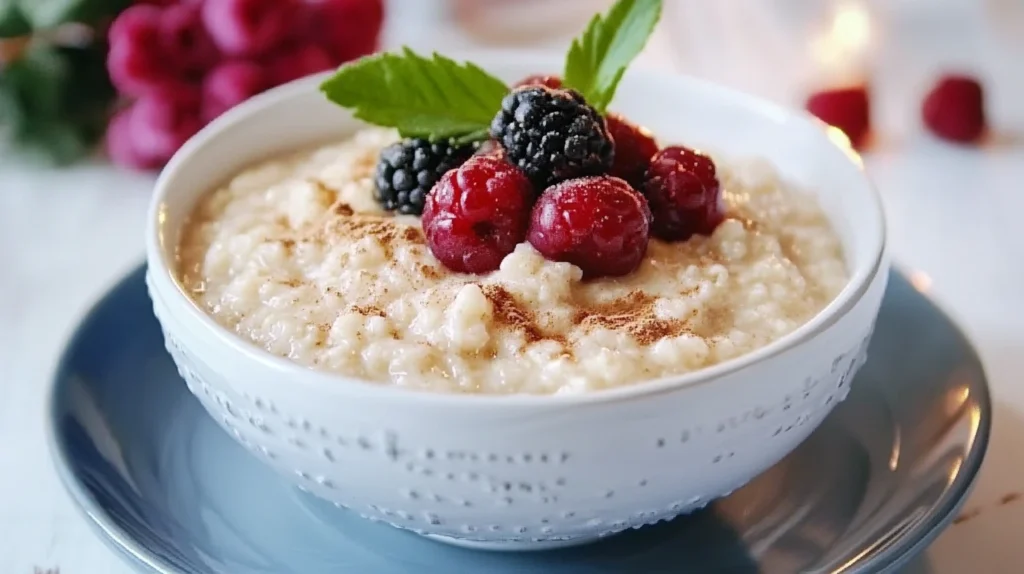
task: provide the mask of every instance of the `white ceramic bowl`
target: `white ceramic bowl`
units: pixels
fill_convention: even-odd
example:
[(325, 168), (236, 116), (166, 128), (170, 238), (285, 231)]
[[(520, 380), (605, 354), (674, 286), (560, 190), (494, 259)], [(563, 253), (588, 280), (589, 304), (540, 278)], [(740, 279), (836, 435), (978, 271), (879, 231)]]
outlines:
[[(879, 199), (847, 145), (808, 116), (693, 79), (634, 70), (627, 73), (613, 107), (654, 130), (662, 141), (683, 143), (740, 155), (761, 155), (775, 164), (785, 176), (816, 190), (842, 241), (853, 277), (847, 287), (820, 315), (791, 335), (748, 355), (696, 373), (578, 396), (472, 396), (428, 393), (372, 384), (307, 369), (269, 354), (220, 327), (187, 297), (172, 270), (180, 225), (200, 196), (249, 163), (299, 146), (342, 137), (360, 127), (347, 112), (327, 102), (318, 91), (319, 76), (273, 90), (232, 110), (195, 136), (171, 161), (157, 183), (148, 229), (148, 286), (170, 351), (189, 387), (223, 428), (257, 456), (312, 493), (362, 515), (451, 542), (493, 548), (538, 548), (578, 543), (686, 513), (741, 486), (795, 448), (846, 394), (851, 375), (860, 367), (885, 287), (884, 223)], [(470, 59), (509, 81), (537, 72), (558, 72), (560, 58), (528, 53), (473, 53)]]

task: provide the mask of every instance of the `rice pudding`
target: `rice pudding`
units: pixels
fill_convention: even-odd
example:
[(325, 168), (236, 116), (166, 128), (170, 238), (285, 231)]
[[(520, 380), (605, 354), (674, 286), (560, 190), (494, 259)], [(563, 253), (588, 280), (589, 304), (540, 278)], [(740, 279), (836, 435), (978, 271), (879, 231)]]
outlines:
[(785, 183), (768, 164), (756, 160), (717, 165), (726, 218), (710, 235), (669, 243), (652, 237), (639, 269), (625, 276), (583, 280), (579, 267), (547, 259), (525, 241), (501, 260), (499, 270), (484, 274), (454, 273), (441, 264), (428, 250), (419, 218), (385, 213), (374, 199), (374, 168), (381, 150), (399, 137), (391, 129), (367, 128), (346, 141), (266, 161), (245, 170), (201, 200), (184, 229), (178, 251), (180, 280), (193, 299), (217, 322), (260, 347), (308, 367), (373, 382), (445, 392), (484, 393), (579, 393), (694, 371), (748, 353), (791, 332), (825, 308), (849, 279), (841, 245), (814, 196)]

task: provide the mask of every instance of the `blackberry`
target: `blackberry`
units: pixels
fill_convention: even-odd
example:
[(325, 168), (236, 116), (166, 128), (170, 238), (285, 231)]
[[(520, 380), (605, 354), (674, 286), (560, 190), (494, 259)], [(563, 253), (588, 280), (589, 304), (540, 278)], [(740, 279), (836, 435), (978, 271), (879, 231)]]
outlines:
[(523, 170), (539, 190), (561, 181), (582, 176), (604, 174), (611, 168), (614, 154), (614, 144), (605, 121), (595, 109), (588, 105), (581, 95), (573, 90), (554, 89), (534, 85), (517, 88), (503, 99), (502, 108), (491, 123), (490, 134), (504, 146), (508, 160)]
[(421, 215), (427, 195), (438, 180), (448, 171), (458, 167), (474, 154), (475, 144), (455, 145), (447, 141), (431, 142), (425, 139), (416, 138), (403, 140), (382, 149), (376, 168), (375, 184), (375, 198), (386, 210), (408, 215)]

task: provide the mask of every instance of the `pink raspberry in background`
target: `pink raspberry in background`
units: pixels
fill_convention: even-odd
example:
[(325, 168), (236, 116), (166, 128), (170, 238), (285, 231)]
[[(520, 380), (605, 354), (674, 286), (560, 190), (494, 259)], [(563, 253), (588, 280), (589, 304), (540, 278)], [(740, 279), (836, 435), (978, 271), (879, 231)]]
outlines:
[(309, 13), (313, 17), (312, 30), (314, 40), (326, 48), (338, 61), (347, 61), (371, 53), (377, 49), (380, 30), (384, 19), (384, 9), (383, 0), (309, 0)]
[(931, 89), (923, 103), (922, 114), (924, 123), (933, 134), (945, 140), (960, 143), (973, 143), (981, 138), (986, 128), (986, 116), (984, 106), (984, 94), (980, 82), (974, 78), (963, 75), (949, 75), (941, 78)]
[(301, 5), (297, 0), (205, 0), (202, 4), (202, 18), (215, 43), (225, 53), (234, 56), (255, 56), (265, 54), (274, 50), (292, 33)]
[(108, 126), (105, 143), (107, 153), (116, 164), (135, 169), (146, 170), (160, 167), (164, 163), (163, 159), (145, 154), (140, 151), (133, 138), (131, 122), (134, 108), (129, 107), (115, 114)]
[(163, 56), (160, 40), (159, 26), (161, 11), (157, 8), (143, 5), (131, 7), (120, 15), (111, 27), (109, 35), (111, 46), (107, 60), (107, 67), (112, 82), (120, 93), (131, 96), (139, 96), (159, 88), (173, 79), (173, 74), (169, 73), (167, 63)]
[(268, 84), (266, 75), (261, 67), (254, 63), (242, 61), (224, 63), (212, 70), (206, 77), (203, 84), (202, 120), (209, 122), (244, 100), (263, 91)]
[(160, 18), (163, 11), (158, 7), (146, 4), (137, 4), (126, 9), (114, 20), (109, 29), (108, 38), (112, 44), (117, 44), (138, 42), (148, 36), (152, 36), (158, 33)]
[(115, 19), (109, 30), (108, 74), (123, 99), (139, 101), (115, 116), (108, 126), (107, 149), (112, 160), (122, 166), (140, 169), (159, 168), (194, 132), (235, 105), (267, 89), (318, 72), (329, 70), (376, 50), (384, 16), (383, 0), (138, 0)]
[(187, 2), (166, 7), (160, 17), (159, 28), (161, 44), (164, 53), (175, 66), (186, 74), (201, 73), (215, 64), (219, 58), (219, 53), (202, 21), (200, 4), (193, 2)]
[(144, 96), (134, 103), (129, 124), (129, 129), (135, 150), (143, 157), (159, 158), (164, 163), (193, 135), (203, 126), (200, 116), (201, 99), (199, 89), (180, 87), (151, 93)]
[(811, 95), (806, 104), (806, 109), (824, 122), (841, 130), (850, 140), (853, 147), (859, 149), (865, 145), (871, 128), (870, 121), (870, 106), (869, 97), (866, 87), (861, 86), (821, 91)]
[(316, 73), (329, 70), (335, 67), (335, 59), (324, 49), (317, 45), (310, 43), (304, 43), (287, 48), (269, 58), (267, 62), (268, 73), (274, 86), (279, 85)]

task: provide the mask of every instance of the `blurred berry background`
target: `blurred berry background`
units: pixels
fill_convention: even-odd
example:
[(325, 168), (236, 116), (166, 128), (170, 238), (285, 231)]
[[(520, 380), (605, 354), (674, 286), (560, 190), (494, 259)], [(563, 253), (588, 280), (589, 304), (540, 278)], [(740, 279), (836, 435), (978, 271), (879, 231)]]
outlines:
[(50, 0), (46, 2), (0, 2), (0, 36), (4, 37), (0, 59), (0, 98), (4, 102), (0, 118), (16, 142), (35, 147), (58, 162), (67, 163), (85, 154), (103, 137), (110, 160), (121, 166), (140, 169), (158, 168), (166, 162), (178, 147), (206, 123), (245, 99), (267, 89), (327, 69), (377, 50), (384, 17), (383, 0), (76, 0)]

